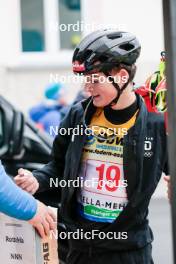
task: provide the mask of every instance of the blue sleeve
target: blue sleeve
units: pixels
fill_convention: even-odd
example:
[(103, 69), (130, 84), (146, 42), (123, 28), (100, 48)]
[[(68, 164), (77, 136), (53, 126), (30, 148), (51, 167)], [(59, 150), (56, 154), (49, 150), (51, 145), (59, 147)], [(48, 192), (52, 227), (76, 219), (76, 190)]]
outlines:
[(1, 160), (0, 162), (0, 212), (4, 213), (12, 217), (22, 220), (31, 220), (36, 213), (37, 209), (37, 203), (35, 199), (29, 194), (18, 187), (5, 172), (4, 168), (1, 163)]

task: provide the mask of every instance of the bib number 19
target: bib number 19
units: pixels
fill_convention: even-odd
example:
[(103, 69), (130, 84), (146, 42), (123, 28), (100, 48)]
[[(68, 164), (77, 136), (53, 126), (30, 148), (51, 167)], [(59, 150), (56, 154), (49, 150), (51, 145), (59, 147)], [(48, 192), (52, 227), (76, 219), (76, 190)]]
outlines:
[(120, 170), (118, 166), (112, 165), (106, 168), (105, 165), (106, 164), (102, 164), (98, 167), (96, 167), (96, 171), (98, 171), (99, 176), (98, 180), (98, 184), (97, 188), (98, 190), (102, 190), (102, 188), (104, 185), (107, 191), (113, 192), (117, 190), (119, 181), (120, 179)]

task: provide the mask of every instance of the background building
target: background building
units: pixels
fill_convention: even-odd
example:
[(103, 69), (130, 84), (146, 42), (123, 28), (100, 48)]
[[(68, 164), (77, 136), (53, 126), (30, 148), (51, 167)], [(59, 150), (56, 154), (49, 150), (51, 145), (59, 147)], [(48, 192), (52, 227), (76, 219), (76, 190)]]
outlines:
[[(156, 70), (160, 55), (160, 51), (163, 50), (163, 33), (162, 10), (161, 0), (152, 1), (128, 0), (87, 0), (29, 0), (0, 0), (0, 30), (1, 34), (0, 49), (0, 92), (21, 109), (25, 111), (32, 105), (41, 100), (43, 95), (43, 90), (46, 84), (53, 80), (57, 81), (58, 77), (71, 75), (71, 61), (74, 45), (78, 43), (81, 37), (94, 29), (106, 27), (113, 27), (132, 32), (137, 35), (142, 44), (142, 48), (141, 57), (138, 63), (138, 70), (136, 78), (136, 84), (141, 84), (152, 71)], [(65, 84), (68, 88), (68, 101), (71, 101), (79, 88), (79, 84), (69, 81)]]

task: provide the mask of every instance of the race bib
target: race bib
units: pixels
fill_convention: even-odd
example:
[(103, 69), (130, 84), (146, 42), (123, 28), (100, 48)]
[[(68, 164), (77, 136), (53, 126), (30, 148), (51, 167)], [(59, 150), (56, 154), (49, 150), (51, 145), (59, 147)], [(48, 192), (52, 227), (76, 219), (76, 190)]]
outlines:
[(128, 202), (126, 190), (127, 184), (126, 180), (124, 180), (123, 165), (121, 164), (99, 160), (88, 159), (83, 161), (79, 176), (83, 183), (83, 186), (78, 194), (79, 212), (83, 217), (92, 221), (101, 222), (113, 222), (125, 208)]

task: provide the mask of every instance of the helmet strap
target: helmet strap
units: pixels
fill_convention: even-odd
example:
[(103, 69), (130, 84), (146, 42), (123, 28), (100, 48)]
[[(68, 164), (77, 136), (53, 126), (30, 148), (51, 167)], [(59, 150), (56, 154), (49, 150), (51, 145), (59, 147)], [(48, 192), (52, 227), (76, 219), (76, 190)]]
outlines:
[(117, 94), (116, 98), (111, 101), (108, 105), (110, 107), (116, 104), (118, 101), (122, 93), (126, 88), (128, 85), (130, 81), (130, 77), (128, 80), (120, 89), (120, 87), (112, 76), (109, 76), (109, 74), (110, 73), (104, 72), (104, 74), (108, 77), (109, 77), (109, 79), (112, 83), (112, 84), (115, 88), (117, 92)]

